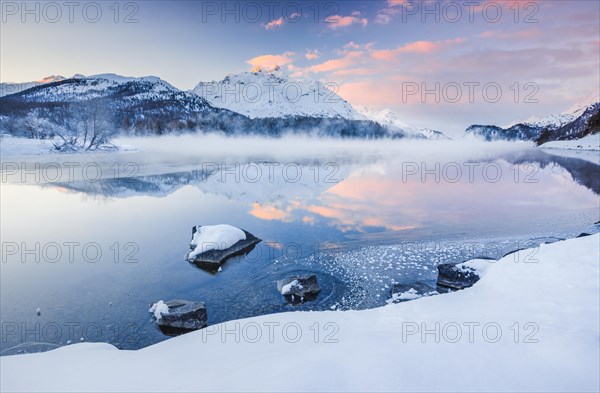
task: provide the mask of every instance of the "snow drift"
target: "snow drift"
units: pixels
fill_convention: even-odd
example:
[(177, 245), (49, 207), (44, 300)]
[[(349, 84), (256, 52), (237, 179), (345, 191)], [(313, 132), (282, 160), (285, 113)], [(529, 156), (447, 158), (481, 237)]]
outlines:
[(1, 391), (366, 391), (599, 391), (599, 381), (599, 284), (600, 234), (590, 236), (551, 244), (508, 256), (489, 266), (484, 277), (470, 289), (365, 311), (337, 312), (296, 312), (264, 316), (212, 326), (136, 351), (121, 351), (107, 344), (95, 343), (76, 344), (45, 353), (1, 357)]

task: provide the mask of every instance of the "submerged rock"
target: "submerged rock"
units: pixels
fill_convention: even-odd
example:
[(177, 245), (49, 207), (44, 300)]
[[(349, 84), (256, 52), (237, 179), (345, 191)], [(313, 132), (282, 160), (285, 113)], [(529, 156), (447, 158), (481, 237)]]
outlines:
[[(231, 244), (224, 241), (219, 241), (218, 236), (212, 238), (210, 242), (203, 242), (198, 235), (201, 230), (202, 226), (194, 226), (192, 229), (192, 240), (190, 243), (191, 252), (186, 255), (186, 259), (199, 267), (212, 273), (216, 273), (224, 261), (234, 256), (250, 252), (261, 240), (249, 232), (234, 227), (221, 225), (223, 226), (205, 226), (205, 228), (228, 227), (233, 231), (239, 233), (243, 232), (243, 236), (237, 237), (241, 239)], [(196, 252), (197, 246), (207, 250), (202, 252)], [(225, 235), (229, 235), (227, 232)]]
[(438, 274), (437, 285), (443, 287), (454, 289), (462, 289), (470, 287), (476, 283), (480, 279), (487, 268), (495, 260), (491, 259), (476, 259), (457, 264), (443, 264), (438, 266)]
[(280, 280), (277, 281), (277, 289), (288, 301), (295, 302), (303, 302), (309, 300), (315, 300), (321, 289), (318, 283), (316, 275), (307, 275), (305, 276), (293, 276), (286, 279)]
[(426, 283), (420, 282), (416, 282), (409, 284), (404, 284), (398, 283), (393, 285), (391, 292), (391, 299), (387, 302), (397, 303), (416, 299), (422, 297), (426, 296), (430, 296), (439, 294), (439, 292), (432, 286)]
[(154, 314), (157, 324), (162, 328), (166, 328), (186, 330), (196, 330), (207, 326), (207, 314), (205, 306), (203, 302), (195, 302), (183, 300), (173, 300), (166, 302), (160, 301), (152, 306), (149, 311)]

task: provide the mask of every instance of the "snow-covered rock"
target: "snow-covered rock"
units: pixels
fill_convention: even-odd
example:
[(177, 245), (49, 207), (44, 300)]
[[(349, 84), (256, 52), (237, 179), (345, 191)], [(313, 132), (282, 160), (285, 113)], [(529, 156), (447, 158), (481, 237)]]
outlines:
[(481, 279), (490, 265), (497, 261), (488, 259), (473, 259), (471, 260), (457, 264), (443, 264), (438, 266), (438, 276), (437, 285), (454, 289), (463, 289), (471, 286)]
[(245, 72), (238, 74), (229, 74), (222, 81), (200, 82), (192, 91), (202, 97), (214, 107), (227, 109), (253, 118), (308, 117), (327, 118), (342, 118), (350, 120), (367, 120), (364, 116), (359, 113), (346, 101), (329, 89), (322, 83), (315, 80), (292, 78), (278, 66), (271, 70), (259, 67), (250, 72)]
[(239, 241), (246, 239), (246, 234), (241, 229), (225, 224), (218, 225), (208, 225), (202, 226), (198, 225), (193, 228), (193, 232), (192, 239), (190, 243), (190, 247), (193, 251), (188, 254), (188, 259), (193, 259), (199, 254), (211, 250), (223, 250), (231, 247)]
[(203, 302), (194, 302), (183, 300), (172, 300), (165, 303), (161, 300), (153, 305), (148, 312), (153, 313), (158, 325), (163, 328), (190, 330), (196, 330), (205, 327), (207, 322), (207, 314), (205, 306)]
[(440, 294), (435, 288), (431, 286), (426, 283), (420, 282), (414, 282), (416, 283), (406, 284), (397, 283), (393, 285), (391, 293), (391, 298), (386, 302), (391, 303), (395, 303), (417, 299), (424, 296), (430, 296)]
[(186, 260), (194, 263), (198, 266), (212, 272), (216, 272), (222, 263), (230, 257), (248, 252), (261, 240), (255, 236), (248, 232), (230, 225), (224, 224), (219, 225), (205, 226), (200, 225), (192, 227), (192, 238), (190, 242), (190, 247), (191, 251), (186, 255)]
[(163, 300), (158, 301), (158, 302), (153, 304), (148, 311), (153, 314), (156, 319), (157, 320), (161, 320), (162, 316), (168, 314), (169, 314), (169, 307), (165, 303)]
[(298, 276), (293, 276), (286, 279), (280, 280), (277, 281), (277, 289), (285, 298), (293, 302), (302, 302), (306, 300), (314, 300), (320, 291), (321, 289), (318, 283), (317, 276), (313, 274), (314, 275)]
[[(294, 312), (267, 315), (215, 325), (136, 351), (124, 351), (103, 343), (77, 343), (48, 352), (1, 357), (0, 366), (0, 391), (26, 391), (248, 391), (468, 391), (472, 392), (563, 391), (599, 391), (600, 350), (598, 344), (600, 313), (600, 291), (598, 263), (600, 259), (600, 234), (582, 238), (542, 245), (535, 252), (536, 263), (524, 263), (531, 253), (524, 253), (517, 262), (511, 256), (491, 265), (482, 279), (474, 286), (465, 290), (362, 311)], [(168, 377), (150, 378), (153, 369)], [(303, 376), (290, 382), (290, 374)]]

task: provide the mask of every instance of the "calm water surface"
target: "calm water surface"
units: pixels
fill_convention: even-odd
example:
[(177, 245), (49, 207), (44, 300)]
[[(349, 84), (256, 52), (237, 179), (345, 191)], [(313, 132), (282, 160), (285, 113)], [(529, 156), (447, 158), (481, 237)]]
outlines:
[[(296, 310), (362, 309), (385, 305), (393, 283), (436, 282), (436, 265), (480, 256), (499, 257), (512, 250), (578, 234), (599, 220), (599, 165), (581, 159), (553, 156), (534, 149), (459, 160), (404, 160), (393, 155), (354, 157), (337, 156), (313, 158), (295, 163), (258, 160), (193, 160), (156, 162), (144, 154), (93, 156), (88, 160), (98, 162), (104, 173), (101, 180), (88, 181), (77, 175), (67, 181), (48, 181), (48, 173), (38, 179), (13, 175), (3, 178), (1, 197), (1, 228), (2, 238), (1, 291), (2, 355), (45, 350), (74, 341), (107, 341), (120, 348), (137, 349), (168, 338), (156, 328), (147, 310), (150, 304), (159, 300), (184, 299), (205, 301), (209, 324), (250, 316)], [(212, 274), (184, 261), (193, 226), (222, 223), (237, 225), (264, 240), (249, 254), (226, 261), (221, 272)], [(322, 290), (316, 301), (290, 306), (277, 291), (275, 281), (297, 273), (317, 273)], [(125, 165), (134, 161), (135, 171)], [(30, 157), (16, 162), (35, 161)]]

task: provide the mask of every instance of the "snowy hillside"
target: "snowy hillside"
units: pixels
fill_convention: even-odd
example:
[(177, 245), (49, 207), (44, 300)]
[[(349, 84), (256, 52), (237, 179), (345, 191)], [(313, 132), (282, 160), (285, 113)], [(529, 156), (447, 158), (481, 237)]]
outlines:
[(551, 149), (559, 149), (585, 151), (600, 151), (600, 133), (595, 133), (597, 134), (589, 135), (581, 139), (571, 140), (562, 140), (547, 142), (541, 145), (540, 148)]
[[(386, 136), (386, 129), (376, 123), (369, 121), (354, 111), (350, 104), (335, 96), (320, 83), (288, 81), (280, 69), (269, 72), (259, 70), (254, 73), (243, 73), (246, 82), (236, 79), (235, 86), (227, 86), (226, 89), (254, 86), (260, 91), (261, 85), (279, 97), (264, 105), (257, 101), (254, 107), (246, 108), (245, 112), (256, 110), (259, 116), (249, 116), (209, 104), (204, 98), (193, 92), (179, 90), (160, 78), (151, 76), (135, 78), (111, 74), (104, 74), (87, 77), (67, 79), (35, 86), (23, 91), (5, 96), (0, 111), (0, 131), (15, 136), (30, 136), (27, 120), (34, 118), (53, 125), (37, 132), (51, 138), (50, 128), (74, 127), (73, 118), (77, 118), (83, 103), (91, 103), (90, 107), (97, 107), (112, 130), (143, 135), (188, 132), (222, 132), (228, 135), (242, 135), (251, 134), (277, 136), (290, 133), (356, 138), (380, 138)], [(283, 95), (295, 91), (306, 91), (297, 102), (292, 102)], [(265, 98), (270, 94), (268, 90), (264, 90)], [(336, 101), (329, 105), (328, 100)]]
[(70, 345), (50, 352), (3, 357), (0, 366), (2, 391), (282, 391), (545, 391), (599, 391), (600, 385), (598, 378), (599, 360), (598, 336), (600, 315), (598, 269), (600, 235), (595, 235), (544, 245), (538, 249), (512, 254), (490, 264), (485, 275), (474, 287), (460, 291), (364, 311), (330, 312), (291, 312), (258, 317), (211, 326), (137, 351), (118, 350), (109, 344), (85, 343)]
[(330, 90), (323, 83), (313, 80), (292, 78), (278, 66), (271, 70), (257, 68), (250, 72), (245, 72), (238, 74), (229, 74), (222, 81), (200, 82), (192, 91), (204, 98), (213, 106), (219, 108), (225, 108), (252, 118), (310, 117), (325, 118), (341, 118), (351, 120), (366, 120), (366, 118), (356, 111), (352, 105)]
[(536, 127), (556, 129), (565, 125), (573, 121), (579, 117), (589, 108), (600, 101), (600, 91), (588, 95), (577, 102), (564, 112), (557, 114), (553, 114), (543, 117), (533, 116), (526, 120), (521, 122), (515, 122), (506, 126), (507, 129), (517, 124), (524, 124)]
[(220, 120), (229, 121), (234, 115), (212, 107), (203, 99), (192, 93), (181, 91), (160, 78), (151, 76), (135, 78), (109, 74), (67, 79), (35, 86), (21, 92), (9, 95), (4, 97), (0, 113), (4, 120), (0, 123), (0, 129), (19, 137), (21, 129), (20, 122), (28, 116), (44, 119), (60, 127), (69, 122), (73, 123), (71, 119), (81, 113), (83, 105), (90, 103), (100, 113), (103, 120), (114, 129), (144, 131), (160, 133), (167, 129), (180, 129), (185, 126), (191, 129), (197, 126), (199, 121), (205, 120), (211, 123)]
[[(61, 81), (68, 78), (58, 75), (53, 75), (40, 79), (42, 80), (37, 81), (18, 83), (6, 82), (0, 83), (0, 97), (11, 94), (14, 94), (28, 89), (37, 86), (49, 83)], [(77, 74), (71, 78), (79, 78), (83, 77), (83, 75)]]
[(542, 118), (532, 117), (525, 121), (512, 124), (504, 128), (492, 125), (472, 125), (465, 130), (466, 134), (481, 137), (488, 141), (499, 140), (527, 140), (539, 143), (555, 140), (564, 140), (577, 139), (592, 133), (597, 132), (598, 114), (600, 110), (600, 93), (596, 92), (587, 96), (573, 105), (567, 110), (559, 114), (550, 115)]
[(167, 97), (183, 100), (190, 97), (189, 93), (181, 92), (173, 86), (157, 77), (150, 76), (137, 78), (120, 76), (115, 74), (102, 74), (93, 76), (58, 80), (52, 83), (46, 83), (39, 87), (25, 91), (20, 95), (28, 101), (41, 102), (63, 102), (84, 101), (113, 95), (119, 90), (126, 90), (135, 93), (127, 95), (129, 100), (137, 99), (141, 100), (158, 99)]
[(356, 110), (368, 119), (376, 122), (387, 128), (391, 135), (400, 134), (406, 137), (422, 139), (451, 139), (442, 132), (426, 128), (413, 127), (400, 120), (400, 116), (395, 112), (389, 109), (385, 109), (380, 111), (374, 110), (370, 108), (362, 106), (357, 106)]

